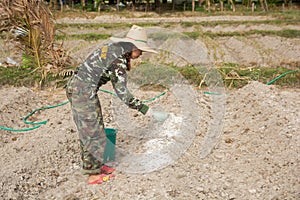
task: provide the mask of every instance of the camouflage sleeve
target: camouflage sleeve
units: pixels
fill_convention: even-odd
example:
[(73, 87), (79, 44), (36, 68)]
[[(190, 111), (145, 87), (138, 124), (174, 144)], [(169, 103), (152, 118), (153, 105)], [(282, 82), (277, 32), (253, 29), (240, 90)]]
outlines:
[(120, 99), (127, 105), (131, 108), (134, 109), (138, 110), (145, 115), (149, 108), (148, 106), (144, 104), (138, 99), (131, 94), (127, 87), (127, 75), (124, 64), (121, 60), (118, 60), (112, 64), (112, 68), (110, 78), (115, 91)]

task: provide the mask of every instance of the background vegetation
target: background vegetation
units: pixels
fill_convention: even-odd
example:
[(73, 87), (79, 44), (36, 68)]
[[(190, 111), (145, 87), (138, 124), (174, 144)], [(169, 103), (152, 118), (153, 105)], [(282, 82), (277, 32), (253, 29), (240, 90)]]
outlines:
[[(141, 11), (138, 17), (168, 16), (172, 17), (193, 16), (228, 15), (265, 15), (272, 16), (276, 20), (258, 21), (225, 21), (192, 23), (194, 22), (180, 22), (181, 27), (195, 27), (194, 30), (201, 26), (212, 27), (225, 25), (257, 25), (261, 24), (284, 25), (300, 25), (300, 14), (296, 6), (298, 2), (291, 2), (275, 0), (263, 1), (264, 6), (259, 2), (251, 1), (195, 1), (193, 6), (193, 1), (117, 1), (95, 1), (91, 0), (79, 1), (66, 0), (62, 1), (46, 1), (44, 5), (36, 1), (24, 0), (18, 1), (5, 0), (1, 2), (2, 9), (1, 20), (1, 32), (0, 36), (2, 40), (15, 40), (16, 44), (24, 52), (21, 65), (12, 67), (0, 66), (0, 85), (8, 84), (15, 86), (38, 86), (42, 87), (53, 86), (63, 86), (69, 73), (65, 73), (66, 69), (72, 69), (75, 65), (64, 48), (63, 41), (68, 40), (79, 40), (94, 41), (107, 39), (112, 35), (104, 33), (90, 33), (66, 34), (56, 30), (67, 28), (89, 28), (94, 29), (101, 28), (111, 30), (130, 27), (131, 24), (118, 23), (110, 24), (54, 24), (52, 20), (64, 17), (78, 17), (93, 18), (97, 16), (101, 16), (103, 12), (119, 16), (136, 17), (135, 11)], [(300, 76), (298, 71), (287, 73), (292, 70), (299, 69), (299, 63), (289, 63), (282, 67), (270, 68), (255, 66), (247, 68), (236, 63), (224, 63), (217, 66), (226, 86), (230, 88), (235, 88), (243, 86), (250, 80), (255, 80), (267, 83), (281, 74), (288, 73), (279, 79), (275, 83), (283, 86), (300, 87)], [(261, 30), (241, 31), (226, 33), (218, 32), (218, 33), (195, 31), (183, 33), (194, 39), (205, 37), (211, 38), (229, 36), (245, 36), (257, 34), (262, 35), (275, 35), (290, 38), (300, 38), (300, 30), (288, 29), (284, 30), (265, 31)], [(196, 66), (187, 66), (182, 68), (172, 67), (179, 72), (193, 84), (198, 87), (205, 77), (197, 71)], [(167, 28), (175, 27), (179, 23), (137, 23), (141, 26), (159, 26)], [(251, 6), (254, 2), (255, 9)], [(233, 3), (236, 8), (233, 10)], [(220, 7), (223, 2), (223, 8)]]

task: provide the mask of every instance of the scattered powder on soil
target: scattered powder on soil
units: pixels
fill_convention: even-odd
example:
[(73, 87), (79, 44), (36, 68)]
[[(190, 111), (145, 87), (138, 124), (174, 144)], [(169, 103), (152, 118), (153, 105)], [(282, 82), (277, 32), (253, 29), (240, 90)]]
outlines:
[[(252, 82), (240, 89), (228, 91), (227, 98), (223, 132), (219, 138), (214, 150), (207, 157), (200, 159), (199, 154), (211, 117), (210, 96), (198, 92), (199, 111), (203, 115), (194, 139), (190, 147), (173, 163), (157, 171), (141, 174), (126, 173), (117, 169), (115, 178), (102, 185), (86, 185), (87, 177), (80, 174), (80, 155), (78, 137), (72, 118), (69, 104), (59, 107), (42, 111), (35, 114), (31, 120), (36, 121), (48, 120), (48, 123), (35, 130), (26, 132), (16, 132), (0, 131), (1, 142), (0, 161), (2, 169), (0, 173), (0, 199), (100, 199), (104, 197), (108, 199), (272, 199), (300, 199), (299, 171), (300, 113), (300, 92), (296, 89), (284, 89), (266, 85), (258, 82)], [(39, 91), (24, 87), (20, 88), (1, 88), (1, 125), (19, 128), (25, 127), (21, 122), (22, 117), (34, 109), (44, 106), (57, 104), (66, 100), (63, 90), (47, 91)], [(111, 98), (110, 94), (100, 95), (107, 126), (116, 127), (113, 116), (110, 111)], [(164, 140), (157, 142), (143, 144), (160, 148), (160, 145), (166, 145)], [(176, 123), (182, 119), (173, 116), (169, 120), (174, 122), (172, 128), (176, 128)], [(118, 134), (126, 140), (121, 129)], [(170, 134), (166, 127), (165, 134)]]

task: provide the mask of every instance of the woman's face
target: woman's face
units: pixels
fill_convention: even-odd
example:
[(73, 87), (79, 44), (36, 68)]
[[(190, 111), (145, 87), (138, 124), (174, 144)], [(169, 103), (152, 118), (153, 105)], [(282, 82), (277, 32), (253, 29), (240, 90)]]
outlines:
[(131, 58), (134, 59), (135, 59), (142, 55), (142, 51), (139, 49), (135, 49), (132, 51)]

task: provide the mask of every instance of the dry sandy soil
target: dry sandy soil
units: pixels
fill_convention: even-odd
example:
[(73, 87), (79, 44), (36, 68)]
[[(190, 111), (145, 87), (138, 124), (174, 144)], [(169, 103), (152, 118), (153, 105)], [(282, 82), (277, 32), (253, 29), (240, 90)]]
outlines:
[[(205, 94), (201, 91), (192, 90), (195, 99), (189, 104), (199, 106), (195, 109), (179, 103), (181, 96), (172, 97), (172, 91), (151, 105), (158, 104), (178, 119), (186, 117), (181, 109), (187, 109), (191, 116), (197, 119), (193, 121), (191, 133), (179, 132), (182, 136), (192, 136), (174, 144), (183, 145), (178, 151), (172, 152), (159, 145), (166, 145), (163, 139), (167, 138), (171, 141), (172, 137), (162, 137), (161, 143), (153, 144), (158, 152), (170, 154), (171, 162), (156, 169), (153, 165), (157, 160), (152, 157), (142, 163), (148, 162), (149, 170), (142, 172), (137, 164), (137, 173), (129, 172), (123, 169), (121, 160), (115, 173), (116, 177), (101, 185), (87, 185), (87, 177), (80, 173), (81, 164), (78, 137), (72, 118), (69, 104), (37, 112), (29, 120), (34, 121), (48, 120), (48, 123), (34, 130), (26, 132), (12, 132), (0, 130), (0, 162), (1, 166), (0, 177), (0, 199), (66, 199), (70, 200), (81, 199), (203, 199), (253, 199), (292, 200), (300, 199), (300, 162), (299, 158), (300, 148), (300, 90), (296, 88), (282, 88), (257, 82), (251, 82), (241, 89), (227, 91), (223, 94), (224, 106), (219, 114), (214, 111), (214, 96)], [(291, 62), (299, 62), (300, 48), (300, 39), (287, 39), (267, 36), (251, 38), (257, 44), (268, 40), (261, 47), (269, 45), (269, 54), (261, 54), (257, 45), (245, 45), (244, 41), (250, 38), (222, 38), (217, 40), (218, 46), (226, 45), (217, 58), (217, 62), (235, 59), (234, 63), (248, 64), (252, 62), (271, 66), (273, 61), (278, 64), (283, 60)], [(1, 89), (0, 106), (0, 125), (17, 128), (32, 127), (23, 123), (22, 118), (35, 109), (64, 102), (66, 98), (63, 89), (49, 89), (45, 91), (22, 87), (18, 88), (4, 87)], [(102, 104), (106, 126), (118, 129), (117, 145), (131, 150), (147, 143), (147, 137), (142, 138), (127, 133), (128, 129), (121, 124), (119, 114), (115, 112), (119, 108), (117, 99), (109, 94), (99, 92)], [(174, 121), (170, 121), (167, 127), (160, 123), (140, 115), (136, 116), (134, 111), (126, 111), (126, 114), (141, 126), (145, 124), (151, 128), (166, 128), (178, 124)], [(96, 42), (82, 45), (79, 49), (73, 51), (73, 55), (82, 56), (97, 46)], [(215, 61), (209, 46), (205, 45), (203, 63), (208, 64)], [(148, 98), (158, 93), (154, 91), (134, 91), (141, 98)], [(215, 148), (204, 157), (201, 154), (210, 139)], [(214, 126), (221, 131), (214, 137), (208, 137)], [(234, 53), (229, 49), (235, 45), (241, 49)], [(215, 125), (212, 121), (221, 115), (220, 123)], [(103, 89), (112, 91), (111, 85), (107, 85)], [(214, 31), (218, 31), (221, 27), (215, 27)]]

